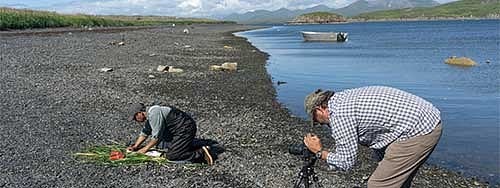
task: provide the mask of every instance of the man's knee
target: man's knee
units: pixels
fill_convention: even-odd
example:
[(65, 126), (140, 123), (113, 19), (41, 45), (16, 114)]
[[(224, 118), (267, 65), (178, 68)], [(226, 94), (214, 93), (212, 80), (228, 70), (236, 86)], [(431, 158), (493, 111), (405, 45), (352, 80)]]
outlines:
[(168, 152), (168, 151), (164, 153), (166, 158), (169, 160), (174, 161), (184, 160), (183, 155), (183, 153), (175, 152)]

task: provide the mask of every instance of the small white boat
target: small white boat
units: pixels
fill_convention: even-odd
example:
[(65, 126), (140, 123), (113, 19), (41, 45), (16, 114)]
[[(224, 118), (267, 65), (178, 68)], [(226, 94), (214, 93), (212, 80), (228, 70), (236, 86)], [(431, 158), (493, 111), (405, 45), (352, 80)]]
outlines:
[(346, 42), (348, 39), (348, 33), (340, 32), (311, 32), (303, 31), (301, 32), (302, 34), (305, 42), (306, 41), (318, 41), (337, 42)]

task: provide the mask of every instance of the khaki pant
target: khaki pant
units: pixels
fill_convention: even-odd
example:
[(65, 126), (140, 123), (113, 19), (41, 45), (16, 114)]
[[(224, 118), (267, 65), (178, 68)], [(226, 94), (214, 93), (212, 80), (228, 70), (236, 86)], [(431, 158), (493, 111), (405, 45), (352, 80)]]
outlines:
[(440, 138), (442, 131), (441, 122), (434, 129), (433, 131), (426, 135), (414, 137), (407, 140), (393, 143), (388, 146), (383, 159), (371, 176), (368, 181), (368, 188), (377, 188), (381, 187), (386, 188), (391, 188), (410, 187), (413, 178), (417, 172), (419, 167), (425, 162), (434, 149)]

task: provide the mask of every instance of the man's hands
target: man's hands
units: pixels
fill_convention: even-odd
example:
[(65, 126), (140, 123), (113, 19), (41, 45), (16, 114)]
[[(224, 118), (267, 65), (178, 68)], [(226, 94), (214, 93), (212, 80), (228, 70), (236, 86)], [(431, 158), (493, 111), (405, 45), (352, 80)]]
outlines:
[(139, 149), (137, 146), (133, 145), (126, 148), (126, 150), (130, 152), (135, 151)]
[(143, 153), (143, 154), (147, 152), (148, 150), (148, 148), (144, 147), (143, 148), (139, 148), (138, 146), (133, 145), (126, 148), (128, 149), (125, 149), (129, 152), (134, 152)]
[(148, 151), (148, 148), (145, 148), (145, 147), (141, 149), (136, 152), (144, 154)]
[(311, 133), (308, 133), (304, 138), (304, 143), (309, 150), (314, 153), (316, 153), (322, 150), (323, 147), (322, 146), (321, 141), (319, 137)]

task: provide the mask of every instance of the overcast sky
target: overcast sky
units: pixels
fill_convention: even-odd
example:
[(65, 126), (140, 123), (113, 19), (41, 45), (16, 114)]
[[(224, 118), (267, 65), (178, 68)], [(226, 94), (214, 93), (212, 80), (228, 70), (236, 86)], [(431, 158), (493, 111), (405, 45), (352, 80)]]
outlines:
[[(284, 7), (290, 9), (300, 9), (307, 8), (322, 4), (334, 8), (340, 8), (348, 5), (357, 0), (82, 0), (78, 1), (74, 0), (0, 0), (0, 6), (48, 10), (63, 13), (105, 14), (142, 15), (161, 15), (187, 17), (211, 17), (229, 14), (234, 12), (241, 13), (254, 10), (275, 10)], [(435, 0), (441, 4), (456, 0)]]

